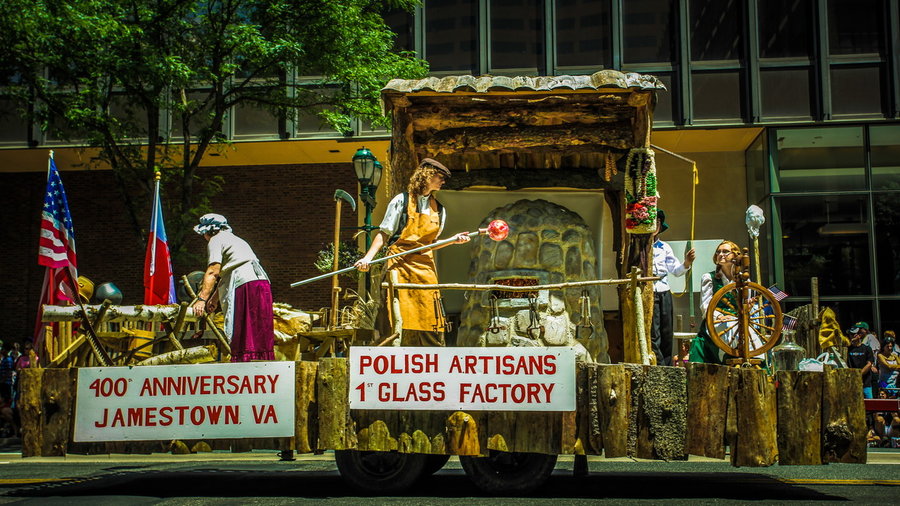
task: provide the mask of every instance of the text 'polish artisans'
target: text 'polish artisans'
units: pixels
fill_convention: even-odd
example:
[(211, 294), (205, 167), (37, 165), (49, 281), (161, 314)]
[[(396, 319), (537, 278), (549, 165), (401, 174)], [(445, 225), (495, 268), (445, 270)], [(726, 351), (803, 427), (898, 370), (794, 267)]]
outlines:
[(352, 409), (403, 409), (436, 410), (443, 409), (533, 411), (571, 411), (575, 409), (575, 350), (567, 347), (527, 348), (487, 348), (353, 347), (350, 359), (350, 405)]

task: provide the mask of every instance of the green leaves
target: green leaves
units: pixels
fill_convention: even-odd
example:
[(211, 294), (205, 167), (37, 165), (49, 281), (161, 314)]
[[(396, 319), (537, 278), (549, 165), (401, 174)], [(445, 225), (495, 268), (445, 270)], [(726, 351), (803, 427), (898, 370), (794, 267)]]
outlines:
[[(204, 152), (227, 146), (225, 120), (232, 107), (243, 104), (267, 108), (284, 117), (313, 114), (338, 132), (346, 132), (351, 116), (386, 125), (379, 106), (380, 89), (391, 78), (421, 78), (428, 66), (410, 54), (393, 52), (394, 36), (379, 14), (390, 8), (413, 8), (418, 0), (5, 0), (0, 4), (0, 72), (17, 77), (6, 91), (34, 104), (30, 118), (53, 132), (54, 138), (69, 138), (100, 148), (100, 159), (112, 167), (131, 215), (138, 240), (145, 240), (143, 229), (149, 210), (154, 167), (164, 168), (166, 217), (184, 226), (209, 209), (210, 199), (220, 190), (222, 182), (196, 173)], [(183, 253), (182, 232), (170, 226), (170, 243), (177, 260)], [(293, 82), (292, 76), (314, 76), (319, 86)]]

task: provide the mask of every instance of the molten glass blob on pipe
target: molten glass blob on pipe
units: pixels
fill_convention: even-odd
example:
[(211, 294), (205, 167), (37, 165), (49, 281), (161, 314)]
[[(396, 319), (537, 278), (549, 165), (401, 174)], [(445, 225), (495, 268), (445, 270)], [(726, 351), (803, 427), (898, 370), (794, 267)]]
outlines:
[[(491, 222), (488, 227), (465, 233), (470, 237), (484, 234), (494, 241), (500, 241), (505, 239), (509, 233), (509, 226), (505, 221), (497, 219)], [(446, 239), (391, 255), (386, 256), (372, 261), (369, 265), (384, 262), (393, 258), (451, 243), (455, 241), (456, 236)], [(290, 284), (292, 288), (300, 286), (331, 277), (343, 273), (357, 269), (353, 266), (335, 271)]]

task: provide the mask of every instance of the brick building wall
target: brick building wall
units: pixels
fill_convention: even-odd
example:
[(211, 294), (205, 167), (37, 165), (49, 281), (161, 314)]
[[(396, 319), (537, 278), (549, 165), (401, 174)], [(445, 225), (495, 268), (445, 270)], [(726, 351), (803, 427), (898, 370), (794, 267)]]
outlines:
[[(334, 189), (342, 188), (352, 195), (357, 193), (357, 184), (351, 165), (337, 164), (223, 167), (202, 169), (198, 174), (215, 173), (224, 177), (224, 192), (212, 201), (212, 210), (227, 217), (235, 232), (251, 245), (271, 279), (274, 300), (307, 310), (316, 310), (329, 304), (330, 281), (325, 280), (292, 290), (290, 283), (321, 274), (312, 266), (318, 251), (333, 239), (334, 213)], [(60, 167), (75, 228), (79, 272), (97, 284), (111, 280), (122, 290), (125, 305), (140, 304), (143, 298), (144, 238), (134, 233), (110, 171), (69, 171)], [(28, 173), (0, 173), (0, 194), (5, 201), (3, 217), (0, 221), (0, 243), (4, 246), (5, 258), (0, 264), (0, 341), (20, 341), (32, 335), (45, 268), (36, 265), (41, 206), (46, 183), (46, 172)], [(190, 252), (201, 258), (206, 256), (205, 241), (195, 234), (189, 234), (187, 245)], [(345, 204), (341, 218), (342, 228), (356, 226), (358, 216)], [(174, 265), (176, 278), (191, 271), (205, 269), (204, 261), (193, 265)], [(354, 230), (344, 230), (341, 240), (351, 240)], [(353, 284), (344, 279), (343, 286)]]

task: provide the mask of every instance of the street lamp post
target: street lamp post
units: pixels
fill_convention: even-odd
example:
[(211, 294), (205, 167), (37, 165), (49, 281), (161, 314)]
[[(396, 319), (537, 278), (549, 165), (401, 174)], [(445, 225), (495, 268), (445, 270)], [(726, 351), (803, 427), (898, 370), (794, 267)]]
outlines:
[[(365, 207), (364, 225), (359, 228), (365, 231), (365, 251), (367, 252), (371, 245), (371, 237), (370, 232), (378, 228), (371, 224), (371, 217), (372, 211), (376, 205), (375, 195), (382, 175), (382, 168), (381, 164), (368, 148), (362, 147), (354, 154), (352, 159), (354, 168), (360, 187), (360, 197)], [(365, 291), (368, 296), (371, 281), (369, 272), (365, 273)]]

